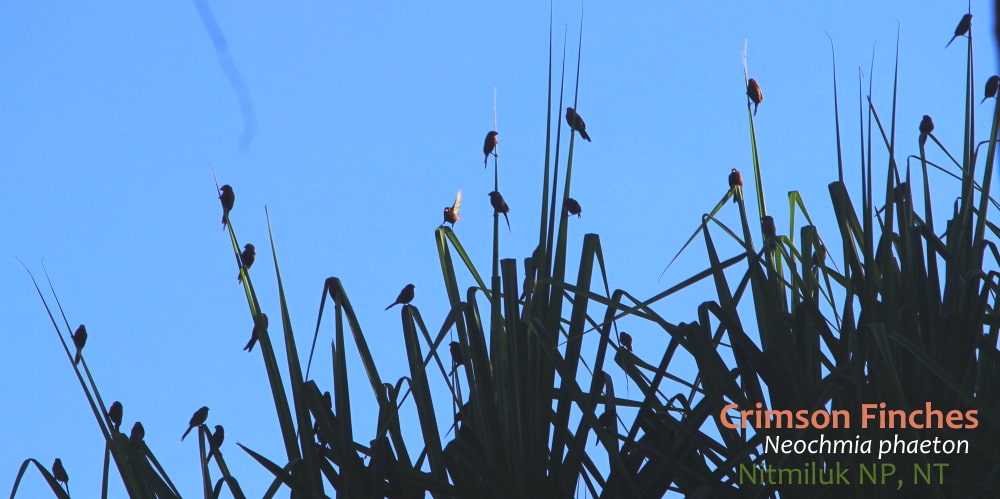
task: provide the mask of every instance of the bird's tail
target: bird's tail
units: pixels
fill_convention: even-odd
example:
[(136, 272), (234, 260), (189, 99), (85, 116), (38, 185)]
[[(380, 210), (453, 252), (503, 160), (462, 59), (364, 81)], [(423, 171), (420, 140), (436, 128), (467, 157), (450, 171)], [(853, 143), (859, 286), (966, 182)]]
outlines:
[(511, 231), (509, 221), (508, 215), (505, 212), (504, 214), (505, 220), (508, 227), (509, 232)]
[(189, 433), (194, 427), (195, 426), (190, 426), (184, 433), (181, 440), (183, 441)]
[(394, 302), (390, 305), (385, 308), (385, 310), (389, 310), (391, 308), (395, 305), (398, 304), (398, 300), (397, 302)]
[(590, 137), (587, 133), (586, 131), (580, 131), (580, 134), (582, 138), (589, 142), (591, 142), (591, 138)]
[(249, 341), (243, 350), (248, 352), (252, 352), (253, 348), (256, 343), (258, 339), (256, 333), (254, 333)]
[(78, 350), (75, 356), (74, 361), (74, 365), (78, 365), (80, 363), (81, 359), (81, 354), (79, 350)]

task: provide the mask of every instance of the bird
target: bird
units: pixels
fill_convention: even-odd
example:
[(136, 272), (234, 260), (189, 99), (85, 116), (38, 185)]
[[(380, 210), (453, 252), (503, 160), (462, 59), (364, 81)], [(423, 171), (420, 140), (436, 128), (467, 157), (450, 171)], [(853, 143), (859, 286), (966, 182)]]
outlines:
[(573, 107), (567, 107), (565, 117), (567, 122), (571, 129), (577, 131), (584, 140), (591, 142), (591, 138), (586, 131), (586, 125), (583, 119), (576, 112)]
[(604, 412), (598, 417), (598, 421), (599, 421), (603, 428), (610, 431), (616, 424), (615, 417), (613, 413), (609, 412)]
[(384, 309), (387, 310), (398, 304), (407, 305), (413, 300), (414, 296), (414, 290), (415, 286), (412, 284), (407, 284), (401, 291), (395, 301)]
[(776, 231), (776, 226), (772, 216), (766, 216), (762, 218), (762, 229), (765, 239), (765, 249), (769, 251), (773, 249), (775, 245)]
[(64, 467), (60, 458), (56, 458), (52, 466), (52, 475), (54, 479), (58, 482), (62, 482), (67, 489), (68, 487), (68, 475)]
[(443, 217), (444, 215), (444, 221), (441, 225), (443, 226), (446, 223), (450, 223), (453, 229), (455, 223), (462, 219), (458, 217), (462, 198), (462, 192), (460, 189), (457, 194), (453, 205), (449, 207), (448, 206), (444, 207)]
[(987, 81), (985, 85), (984, 97), (981, 103), (987, 99), (996, 97), (1000, 88), (1000, 76), (995, 75), (990, 77)]
[(498, 132), (494, 131), (490, 131), (486, 136), (484, 143), (483, 149), (484, 155), (484, 169), (487, 165), (488, 159), (491, 153), (496, 157), (495, 149), (498, 143), (497, 136)]
[(144, 428), (141, 422), (137, 422), (133, 426), (131, 430), (129, 439), (132, 444), (137, 445), (143, 442), (145, 434)]
[[(255, 260), (255, 246), (249, 243), (244, 246), (244, 251), (240, 254), (241, 268), (244, 271), (248, 271), (254, 262)], [(238, 282), (242, 284), (242, 271), (238, 276)]]
[(496, 213), (502, 213), (504, 216), (510, 232), (510, 228), (508, 214), (510, 210), (506, 202), (500, 193), (496, 191), (493, 191), (488, 194), (490, 198), (490, 202)]
[(76, 348), (76, 354), (74, 360), (74, 365), (80, 364), (81, 356), (81, 352), (86, 344), (88, 338), (88, 334), (85, 325), (81, 324), (72, 336), (73, 342)]
[(182, 441), (192, 429), (205, 423), (207, 419), (209, 408), (203, 406), (194, 413), (190, 419), (189, 426), (182, 436)]
[(115, 431), (119, 431), (123, 416), (123, 405), (118, 401), (113, 402), (108, 411), (108, 418), (111, 426)]
[(457, 366), (464, 365), (464, 359), (462, 353), (461, 346), (459, 342), (454, 341), (449, 344), (452, 361), (453, 368), (457, 368)]
[(524, 259), (524, 279), (522, 285), (522, 293), (519, 299), (522, 300), (527, 300), (530, 294), (534, 292), (535, 284), (535, 266), (536, 266), (534, 258), (529, 257)]
[(737, 168), (733, 168), (728, 178), (729, 186), (734, 195), (733, 200), (734, 204), (741, 200), (742, 200), (742, 193), (743, 179), (741, 173)]
[(633, 339), (632, 339), (631, 335), (625, 332), (621, 332), (619, 335), (619, 342), (622, 348), (626, 349), (627, 351), (632, 352), (632, 343)]
[(268, 329), (268, 316), (264, 313), (255, 316), (254, 322), (255, 322), (251, 337), (244, 350), (248, 352), (251, 352), (254, 346), (262, 335)]
[(209, 435), (208, 439), (210, 446), (209, 451), (209, 455), (206, 461), (210, 461), (214, 453), (220, 448), (223, 443), (225, 437), (223, 425), (215, 425), (215, 431)]
[(567, 198), (565, 204), (565, 208), (568, 215), (575, 215), (579, 218), (582, 212), (582, 208), (578, 201), (572, 198)]
[(946, 45), (945, 49), (953, 42), (955, 38), (966, 35), (969, 31), (971, 27), (971, 23), (972, 15), (968, 13), (962, 17), (954, 31), (954, 35)]
[(934, 127), (933, 121), (929, 115), (924, 115), (920, 123), (919, 128), (920, 134), (919, 139), (919, 143), (922, 147), (925, 143), (928, 135), (933, 131)]
[(234, 191), (230, 185), (226, 184), (220, 188), (221, 193), (219, 198), (223, 208), (222, 223), (224, 230), (228, 222), (228, 216), (234, 205), (235, 199)]
[[(763, 95), (759, 85), (758, 84), (755, 79), (751, 78), (747, 82), (747, 88), (746, 93), (748, 97), (754, 104), (754, 115), (755, 117), (759, 105), (763, 99)], [(748, 109), (750, 104), (748, 101)]]

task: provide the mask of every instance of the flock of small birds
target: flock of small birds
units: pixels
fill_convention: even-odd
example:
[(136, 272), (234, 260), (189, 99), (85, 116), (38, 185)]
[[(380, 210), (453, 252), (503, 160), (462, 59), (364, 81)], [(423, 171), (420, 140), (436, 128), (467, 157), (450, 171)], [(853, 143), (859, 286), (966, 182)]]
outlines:
[[(223, 209), (222, 222), (223, 228), (227, 228), (229, 215), (235, 204), (235, 194), (231, 185), (223, 185), (219, 190), (219, 199)], [(584, 119), (571, 107), (566, 107), (565, 118), (568, 126), (585, 140), (591, 142)], [(753, 105), (753, 115), (756, 115), (764, 94), (755, 78), (748, 78), (746, 90), (748, 109)], [(243, 284), (243, 275), (249, 271), (256, 258), (255, 245), (247, 243), (239, 256), (240, 270), (237, 281)], [(776, 244), (777, 230), (773, 216), (766, 216), (761, 219), (762, 232), (765, 238), (765, 249), (772, 250)], [(459, 190), (453, 204), (444, 208), (442, 225), (449, 224), (453, 228), (455, 223), (462, 220), (459, 216), (463, 192)], [(742, 200), (743, 179), (740, 170), (733, 168), (727, 178), (734, 204)], [(488, 195), (495, 214), (502, 214), (510, 232), (509, 207), (500, 192), (492, 191)], [(81, 324), (71, 336), (75, 348), (74, 365), (78, 365), (81, 360), (81, 353), (88, 339), (87, 328)], [(484, 169), (491, 155), (497, 158), (498, 132), (489, 130), (483, 144)], [(262, 313), (256, 316), (251, 338), (244, 350), (251, 352), (262, 331), (266, 331), (268, 324), (267, 315)], [(122, 404), (116, 400), (108, 410), (109, 425), (113, 431), (119, 432), (123, 414)], [(209, 461), (224, 441), (224, 428), (216, 424), (214, 432), (208, 431), (210, 446)], [(192, 415), (187, 429), (182, 436), (182, 442), (191, 430), (205, 423), (209, 411), (208, 407), (201, 407)], [(946, 48), (958, 37), (967, 37), (971, 28), (972, 14), (965, 14), (959, 22)], [(922, 149), (928, 137), (932, 135), (934, 124), (930, 115), (924, 115), (919, 125), (919, 144)], [(396, 305), (408, 306), (414, 298), (415, 285), (407, 284), (386, 310)], [(982, 103), (991, 98), (997, 98), (1000, 87), (1000, 76), (993, 75), (986, 81)], [(52, 466), (52, 478), (64, 485), (68, 493), (68, 476), (61, 459), (56, 458)], [(143, 441), (145, 432), (141, 422), (135, 422), (128, 438), (133, 445), (140, 445)], [(450, 348), (453, 368), (465, 364), (460, 344), (452, 341)], [(565, 204), (566, 215), (581, 216), (582, 209), (578, 201), (568, 197)], [(619, 343), (622, 349), (632, 352), (632, 336), (622, 331), (619, 335)], [(329, 398), (329, 392), (323, 396)]]

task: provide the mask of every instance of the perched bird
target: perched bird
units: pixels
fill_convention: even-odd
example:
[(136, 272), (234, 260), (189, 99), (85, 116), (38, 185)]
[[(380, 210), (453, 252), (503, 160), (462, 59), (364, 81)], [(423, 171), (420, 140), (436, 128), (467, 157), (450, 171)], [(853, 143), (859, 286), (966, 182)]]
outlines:
[(143, 442), (145, 434), (144, 428), (141, 422), (136, 422), (133, 426), (131, 430), (129, 439), (132, 444), (137, 445)]
[(250, 353), (262, 334), (268, 329), (268, 317), (264, 312), (255, 317), (254, 321), (255, 323), (252, 331), (252, 335), (244, 350)]
[(88, 338), (88, 334), (85, 325), (81, 324), (72, 336), (73, 342), (76, 348), (76, 354), (74, 360), (75, 365), (79, 364), (81, 357), (81, 352), (86, 344)]
[(115, 431), (119, 431), (123, 416), (123, 405), (118, 401), (113, 402), (108, 411), (108, 417), (110, 425)]
[(929, 134), (933, 131), (934, 127), (933, 121), (929, 115), (924, 115), (920, 123), (919, 128), (920, 134), (919, 139), (919, 143), (922, 147), (925, 143)]
[(1000, 76), (995, 75), (990, 77), (987, 81), (985, 85), (984, 97), (981, 103), (987, 99), (996, 97), (1000, 88)]
[(464, 359), (463, 357), (460, 343), (454, 341), (449, 344), (452, 361), (453, 368), (456, 368), (458, 366), (464, 365)]
[(565, 117), (567, 122), (571, 129), (577, 131), (584, 140), (591, 142), (591, 138), (586, 131), (586, 125), (583, 119), (575, 111), (573, 107), (567, 107)]
[(192, 429), (205, 423), (207, 419), (209, 408), (203, 406), (194, 413), (190, 420), (188, 429), (187, 429), (182, 436), (182, 441)]
[[(256, 254), (255, 253), (255, 246), (249, 243), (244, 246), (244, 250), (240, 255), (241, 265), (241, 269), (248, 271), (254, 262)], [(242, 284), (242, 271), (238, 276), (238, 282)]]
[(62, 482), (64, 486), (68, 488), (68, 475), (64, 467), (60, 458), (56, 458), (52, 466), (52, 475), (54, 479), (58, 482)]
[(498, 132), (494, 131), (490, 131), (486, 136), (484, 143), (483, 149), (484, 155), (484, 169), (487, 165), (488, 159), (492, 153), (496, 157), (495, 149), (498, 143), (497, 136)]
[[(751, 78), (747, 81), (747, 88), (746, 93), (748, 97), (754, 105), (754, 116), (756, 115), (757, 109), (763, 98), (762, 92), (758, 84), (755, 79)], [(748, 110), (749, 106), (750, 102), (748, 102)]]
[(765, 240), (765, 249), (769, 251), (774, 249), (776, 242), (775, 240), (776, 236), (776, 226), (772, 216), (766, 216), (762, 218), (762, 230)]
[(954, 39), (960, 36), (965, 36), (969, 31), (971, 27), (971, 23), (972, 15), (967, 13), (962, 17), (954, 31), (954, 35), (946, 45), (946, 49), (954, 40)]
[(824, 244), (820, 244), (814, 253), (812, 259), (811, 266), (811, 270), (817, 270), (823, 267), (826, 257), (826, 249)]
[(741, 200), (742, 200), (742, 193), (743, 179), (741, 173), (737, 168), (733, 168), (728, 178), (729, 186), (732, 191), (733, 189), (733, 200), (734, 204)]
[(604, 428), (608, 430), (612, 430), (616, 425), (614, 414), (610, 412), (603, 412), (598, 418), (598, 420)]
[(565, 208), (569, 216), (570, 215), (575, 215), (579, 218), (582, 212), (582, 208), (579, 203), (579, 202), (572, 198), (567, 198), (565, 204)]
[(324, 407), (328, 410), (332, 411), (333, 406), (331, 393), (329, 391), (325, 391), (323, 395), (323, 397)]
[(452, 228), (457, 221), (462, 219), (458, 217), (461, 204), (462, 196), (462, 191), (459, 189), (454, 204), (450, 207), (446, 206), (443, 213), (444, 219), (442, 226), (446, 223), (451, 224)]
[(395, 301), (384, 309), (387, 310), (398, 304), (407, 305), (413, 300), (414, 296), (414, 290), (415, 286), (412, 284), (407, 284), (401, 291)]
[(631, 335), (625, 332), (621, 332), (619, 335), (619, 342), (622, 348), (626, 349), (627, 351), (631, 352), (633, 351), (632, 347), (632, 343), (633, 339), (632, 339)]
[(502, 213), (504, 216), (510, 232), (510, 228), (508, 214), (510, 210), (506, 202), (500, 193), (496, 191), (489, 192), (489, 195), (491, 204), (495, 211), (495, 213)]
[(225, 229), (228, 222), (228, 216), (234, 205), (235, 199), (235, 195), (231, 186), (227, 184), (222, 186), (220, 189), (221, 193), (219, 198), (223, 208), (222, 224)]
[(534, 258), (529, 257), (524, 259), (524, 279), (522, 285), (522, 294), (519, 299), (525, 300), (534, 292), (535, 284), (536, 264)]
[(225, 436), (223, 425), (215, 425), (215, 431), (209, 435), (208, 439), (210, 446), (209, 451), (209, 455), (206, 461), (210, 461), (215, 452), (220, 448), (224, 441)]

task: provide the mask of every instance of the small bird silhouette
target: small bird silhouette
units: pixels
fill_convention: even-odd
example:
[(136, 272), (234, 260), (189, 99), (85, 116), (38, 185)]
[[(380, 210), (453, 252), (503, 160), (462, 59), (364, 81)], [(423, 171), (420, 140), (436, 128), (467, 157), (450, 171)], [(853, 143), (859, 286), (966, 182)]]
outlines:
[(81, 324), (72, 336), (73, 342), (76, 348), (76, 354), (74, 360), (74, 365), (80, 364), (81, 356), (81, 352), (86, 344), (88, 338), (88, 334), (85, 325)]
[[(758, 84), (755, 79), (751, 78), (747, 81), (747, 88), (746, 93), (748, 97), (754, 105), (754, 109), (753, 113), (755, 117), (759, 105), (763, 99), (763, 95), (759, 85)], [(749, 108), (750, 101), (748, 102), (748, 110)]]
[(920, 134), (919, 139), (919, 143), (922, 147), (925, 143), (929, 134), (933, 131), (934, 127), (933, 121), (929, 115), (924, 115), (920, 123), (919, 128)]
[(954, 36), (949, 41), (945, 48), (947, 48), (954, 40), (956, 38), (960, 36), (964, 36), (970, 31), (971, 25), (972, 15), (967, 13), (962, 17), (954, 31)]
[(496, 156), (495, 149), (498, 143), (498, 139), (497, 138), (498, 132), (494, 131), (490, 131), (486, 136), (484, 143), (483, 149), (484, 155), (484, 169), (487, 165), (488, 159), (491, 154)]
[(567, 122), (571, 129), (577, 131), (584, 140), (591, 142), (591, 138), (586, 131), (586, 125), (583, 119), (575, 111), (573, 107), (567, 107), (565, 117)]
[(772, 216), (766, 216), (762, 218), (762, 230), (765, 240), (765, 249), (769, 251), (773, 250), (776, 245), (776, 227), (775, 222)]
[(119, 431), (123, 416), (123, 405), (118, 401), (113, 402), (108, 411), (108, 417), (110, 425), (115, 431)]
[(219, 198), (223, 208), (222, 223), (224, 230), (228, 222), (228, 216), (231, 210), (233, 209), (235, 200), (235, 195), (231, 186), (227, 184), (222, 186), (220, 189), (221, 193)]
[(582, 212), (582, 208), (578, 201), (572, 198), (567, 198), (565, 204), (565, 208), (568, 215), (575, 215), (579, 218)]
[(448, 223), (453, 227), (456, 222), (463, 219), (458, 217), (462, 199), (462, 191), (458, 190), (454, 204), (450, 207), (444, 207), (443, 217), (444, 215), (444, 221), (441, 225)]
[(64, 467), (60, 458), (56, 458), (52, 466), (52, 475), (54, 479), (58, 482), (62, 482), (68, 490), (68, 475)]
[(131, 430), (129, 439), (132, 444), (137, 445), (143, 442), (145, 434), (144, 428), (141, 422), (136, 422), (133, 426)]
[(398, 304), (407, 305), (413, 300), (414, 296), (414, 290), (415, 286), (412, 284), (407, 284), (401, 291), (395, 301), (384, 309), (387, 310)]
[(452, 361), (453, 368), (457, 368), (457, 366), (464, 365), (464, 359), (463, 357), (460, 343), (454, 341), (449, 344)]
[(208, 440), (210, 445), (209, 450), (209, 455), (206, 462), (211, 460), (213, 455), (217, 452), (223, 443), (225, 436), (223, 425), (215, 425), (215, 431), (209, 435)]
[(182, 436), (182, 442), (190, 431), (196, 427), (204, 424), (207, 419), (209, 408), (203, 406), (194, 413), (190, 420), (188, 429), (184, 433)]
[(510, 210), (506, 202), (500, 193), (496, 191), (493, 191), (488, 194), (490, 198), (490, 202), (496, 213), (502, 213), (510, 231), (510, 228), (508, 214)]
[(616, 426), (616, 421), (613, 413), (609, 412), (605, 412), (598, 416), (598, 420), (604, 429), (611, 431), (617, 430)]
[(268, 317), (264, 312), (254, 317), (254, 324), (251, 337), (244, 349), (245, 351), (250, 352), (259, 339), (268, 328)]
[(991, 98), (995, 98), (1000, 90), (1000, 76), (995, 75), (990, 77), (987, 81), (985, 85), (984, 97), (981, 103), (985, 102), (986, 99)]
[(741, 173), (737, 168), (733, 168), (728, 178), (729, 187), (733, 192), (733, 202), (734, 204), (741, 200), (742, 200), (742, 193), (743, 179)]
[(525, 300), (534, 292), (535, 284), (536, 263), (534, 258), (529, 257), (524, 259), (523, 265), (524, 267), (524, 279), (522, 285), (522, 293), (519, 299)]
[[(249, 243), (244, 246), (243, 252), (241, 252), (240, 257), (242, 264), (241, 268), (245, 271), (249, 272), (248, 271), (254, 262), (256, 254), (255, 253), (255, 246)], [(238, 276), (238, 282), (241, 283), (243, 282), (242, 277), (242, 271)]]
[(622, 348), (626, 349), (627, 351), (632, 352), (632, 345), (633, 339), (630, 334), (622, 331), (619, 335), (619, 342)]

